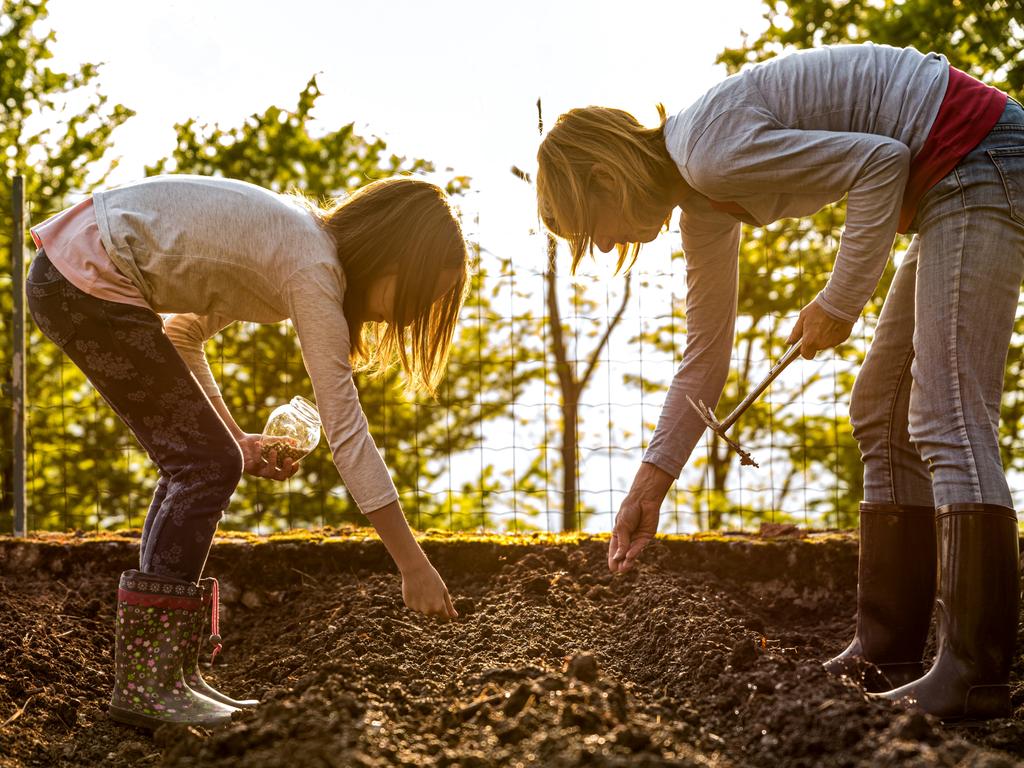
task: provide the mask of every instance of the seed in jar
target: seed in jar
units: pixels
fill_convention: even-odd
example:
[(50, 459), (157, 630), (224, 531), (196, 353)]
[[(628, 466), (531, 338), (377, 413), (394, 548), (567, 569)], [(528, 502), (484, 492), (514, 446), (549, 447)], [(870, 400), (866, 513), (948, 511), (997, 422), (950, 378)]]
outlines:
[(261, 446), (261, 457), (266, 461), (270, 461), (270, 453), (276, 449), (277, 453), (278, 464), (282, 463), (286, 458), (296, 462), (305, 456), (306, 452), (291, 444), (283, 440), (269, 442), (263, 442)]

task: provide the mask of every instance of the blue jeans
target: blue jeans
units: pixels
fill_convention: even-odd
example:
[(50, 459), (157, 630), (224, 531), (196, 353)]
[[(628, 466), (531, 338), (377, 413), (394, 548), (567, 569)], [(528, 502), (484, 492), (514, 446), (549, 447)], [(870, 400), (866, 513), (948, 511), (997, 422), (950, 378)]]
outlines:
[(39, 327), (79, 368), (132, 431), (161, 472), (139, 544), (141, 571), (195, 582), (200, 578), (217, 526), (240, 479), (244, 463), (238, 445), (167, 336), (160, 317), (149, 309), (99, 299), (84, 293), (62, 276), (41, 249), (31, 264), (26, 285), (27, 306)]
[(882, 310), (875, 336), (854, 387), (849, 415), (865, 466), (865, 501), (938, 507), (954, 503), (985, 503), (1013, 507), (999, 452), (998, 430), (1004, 373), (1024, 271), (1024, 107), (1010, 100), (999, 122), (982, 142), (922, 198), (915, 221), (917, 233), (897, 271)]

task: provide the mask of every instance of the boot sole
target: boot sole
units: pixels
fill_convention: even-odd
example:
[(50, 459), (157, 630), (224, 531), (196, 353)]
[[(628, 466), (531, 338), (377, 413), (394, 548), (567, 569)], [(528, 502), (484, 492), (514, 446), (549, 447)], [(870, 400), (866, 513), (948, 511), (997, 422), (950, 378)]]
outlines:
[(226, 706), (236, 709), (250, 709), (258, 707), (261, 702), (255, 699), (235, 700), (211, 687), (203, 681), (204, 685), (188, 685), (192, 691), (215, 701)]
[(163, 725), (190, 725), (199, 726), (209, 729), (214, 729), (228, 725), (231, 720), (230, 716), (220, 719), (208, 721), (175, 721), (158, 718), (110, 705), (108, 709), (108, 716), (113, 720), (120, 723), (152, 731)]

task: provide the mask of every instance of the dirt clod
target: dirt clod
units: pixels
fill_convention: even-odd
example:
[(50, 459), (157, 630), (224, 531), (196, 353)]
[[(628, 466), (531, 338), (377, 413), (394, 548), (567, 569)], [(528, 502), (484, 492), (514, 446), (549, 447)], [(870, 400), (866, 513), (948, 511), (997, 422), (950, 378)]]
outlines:
[(570, 660), (568, 666), (568, 672), (571, 677), (581, 681), (591, 683), (595, 681), (598, 677), (599, 667), (597, 659), (593, 654), (587, 653), (581, 653), (573, 656)]

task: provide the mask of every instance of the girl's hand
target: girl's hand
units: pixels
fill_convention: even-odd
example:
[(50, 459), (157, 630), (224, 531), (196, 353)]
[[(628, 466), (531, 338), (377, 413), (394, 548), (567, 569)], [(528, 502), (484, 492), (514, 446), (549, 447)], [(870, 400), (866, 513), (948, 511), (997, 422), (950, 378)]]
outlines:
[(459, 614), (455, 609), (444, 581), (433, 566), (425, 560), (407, 571), (402, 570), (402, 591), (405, 604), (410, 609), (428, 616), (434, 616), (444, 619), (457, 618)]
[(262, 434), (245, 434), (237, 440), (243, 455), (245, 473), (252, 476), (281, 481), (290, 478), (298, 471), (300, 464), (286, 457), (279, 467), (277, 450), (271, 450), (265, 460), (261, 453), (262, 447)]
[(834, 318), (826, 313), (816, 302), (812, 301), (801, 310), (796, 324), (787, 341), (788, 344), (793, 344), (800, 338), (801, 342), (800, 354), (806, 359), (813, 359), (818, 351), (835, 347), (848, 339), (852, 331), (853, 324)]
[(405, 605), (412, 610), (430, 616), (435, 616), (445, 619), (457, 618), (458, 614), (453, 605), (445, 584), (420, 547), (407, 523), (399, 502), (397, 499), (367, 515), (402, 575), (402, 591)]

